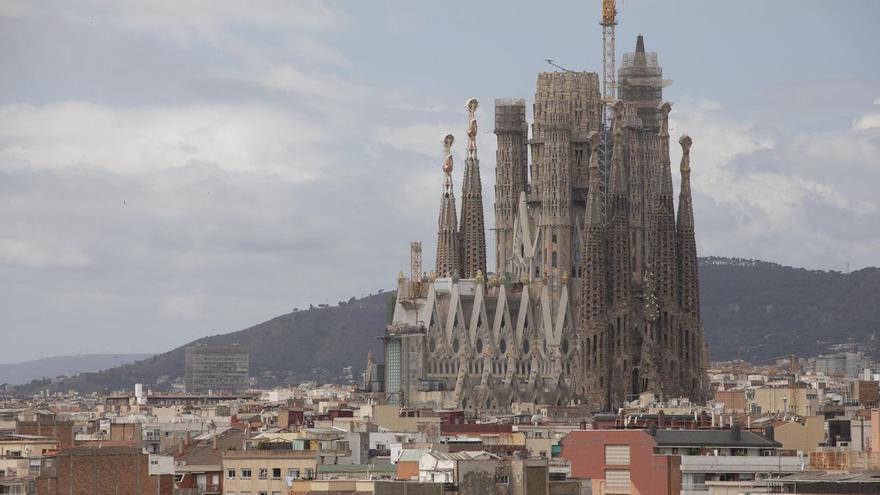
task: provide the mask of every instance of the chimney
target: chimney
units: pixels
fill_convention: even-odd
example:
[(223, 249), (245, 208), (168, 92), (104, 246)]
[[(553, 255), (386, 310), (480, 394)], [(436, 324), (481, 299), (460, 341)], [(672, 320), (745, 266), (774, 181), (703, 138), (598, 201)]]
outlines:
[(587, 428), (587, 423), (586, 419), (582, 419), (580, 423), (580, 429), (582, 430), (586, 430)]
[(212, 440), (212, 444), (213, 450), (215, 450), (216, 451), (218, 447), (217, 444), (217, 439), (218, 435), (216, 431), (216, 429), (213, 434)]
[(662, 429), (666, 426), (665, 423), (665, 414), (663, 410), (660, 410), (657, 415), (657, 427)]
[(767, 426), (764, 431), (764, 436), (768, 439), (772, 441), (775, 441), (775, 434), (774, 427), (772, 426)]
[(734, 426), (733, 424), (731, 431), (732, 439), (736, 441), (737, 441), (741, 440), (741, 428), (739, 424), (735, 424)]
[(183, 455), (184, 451), (184, 445), (182, 441), (181, 442), (179, 436), (178, 439), (178, 453), (179, 455)]
[(188, 430), (186, 430), (185, 434), (185, 438), (184, 445), (188, 447), (190, 444), (190, 431)]

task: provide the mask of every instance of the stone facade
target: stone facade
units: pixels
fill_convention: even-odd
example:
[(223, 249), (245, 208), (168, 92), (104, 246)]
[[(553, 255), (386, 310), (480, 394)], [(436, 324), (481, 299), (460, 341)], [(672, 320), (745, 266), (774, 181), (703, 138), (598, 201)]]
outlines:
[[(700, 316), (690, 172), (691, 137), (682, 136), (681, 181), (677, 219), (673, 201), (668, 122), (671, 105), (662, 101), (662, 73), (655, 54), (646, 54), (641, 36), (635, 53), (627, 54), (620, 72), (620, 100), (613, 102), (614, 117), (612, 129), (602, 128), (598, 77), (595, 73), (575, 72), (542, 73), (538, 75), (531, 140), (528, 136), (524, 99), (497, 100), (495, 104), (495, 133), (497, 137), (495, 202), (496, 222), (496, 273), (485, 276), (485, 234), (483, 227), (481, 190), (475, 144), (468, 149), (461, 224), (456, 226), (455, 203), (450, 186), (451, 158), (447, 147), (446, 177), (438, 227), (437, 271), (414, 281), (401, 277), (392, 323), (386, 330), (386, 394), (399, 403), (480, 410), (503, 410), (515, 401), (557, 404), (584, 403), (595, 409), (612, 408), (647, 391), (664, 398), (686, 396), (697, 402), (705, 401), (707, 353)], [(598, 156), (602, 132), (611, 133), (613, 146), (609, 171), (600, 170)], [(472, 112), (468, 134), (477, 126)]]

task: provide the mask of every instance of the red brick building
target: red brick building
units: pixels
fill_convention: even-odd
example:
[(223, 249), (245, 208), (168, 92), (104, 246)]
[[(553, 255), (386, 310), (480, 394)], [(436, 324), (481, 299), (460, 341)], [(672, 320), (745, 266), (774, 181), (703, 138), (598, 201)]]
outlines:
[(16, 424), (16, 429), (15, 433), (21, 435), (47, 436), (55, 439), (61, 449), (73, 447), (75, 435), (73, 422), (69, 421), (57, 421), (54, 419), (40, 419), (33, 421), (18, 421)]
[(681, 491), (681, 482), (680, 457), (654, 454), (656, 439), (645, 430), (582, 430), (569, 433), (562, 441), (562, 456), (571, 462), (571, 478), (588, 478), (592, 480), (594, 494), (612, 494), (617, 493), (663, 495), (678, 495)]
[(173, 475), (149, 475), (149, 456), (139, 448), (125, 447), (108, 447), (100, 448), (78, 447), (59, 451), (54, 457), (43, 458), (40, 475), (37, 479), (37, 492), (41, 495), (58, 495), (72, 493), (81, 495), (171, 495), (173, 491)]

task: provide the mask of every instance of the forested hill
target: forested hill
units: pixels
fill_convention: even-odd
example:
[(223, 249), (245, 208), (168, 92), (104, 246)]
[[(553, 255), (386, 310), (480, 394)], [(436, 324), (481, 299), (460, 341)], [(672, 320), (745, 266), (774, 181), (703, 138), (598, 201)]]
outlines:
[(826, 352), (829, 344), (850, 341), (871, 343), (865, 350), (876, 353), (875, 336), (880, 330), (880, 268), (867, 268), (849, 273), (793, 268), (763, 261), (723, 258), (702, 258), (700, 262), (701, 308), (705, 331), (709, 342), (712, 359), (735, 359), (740, 351), (743, 359), (766, 360), (792, 353), (804, 356)]
[[(880, 328), (880, 269), (870, 268), (848, 273), (799, 269), (761, 261), (725, 258), (702, 258), (700, 262), (701, 310), (712, 359), (734, 359), (740, 354), (743, 359), (762, 361), (794, 353), (804, 356), (826, 352), (829, 344), (848, 341), (872, 342), (866, 349), (876, 352), (873, 346), (874, 337)], [(341, 380), (343, 367), (352, 366), (356, 378), (363, 369), (367, 352), (372, 350), (381, 362), (381, 336), (388, 317), (392, 293), (384, 293), (346, 302), (336, 306), (325, 306), (289, 313), (240, 331), (203, 338), (193, 343), (236, 344), (251, 348), (251, 373), (264, 385), (311, 380)], [(153, 387), (160, 377), (178, 378), (184, 373), (184, 345), (176, 349), (127, 365), (96, 373), (84, 373), (56, 384), (33, 382), (20, 390), (28, 392), (49, 388), (58, 390), (103, 391), (132, 388), (134, 383), (141, 382)]]
[[(103, 392), (133, 388), (134, 383), (145, 383), (149, 389), (163, 390), (169, 386), (168, 380), (184, 376), (185, 346), (193, 344), (227, 345), (236, 344), (249, 348), (251, 375), (258, 378), (260, 386), (314, 380), (319, 382), (342, 380), (342, 367), (352, 366), (357, 377), (364, 367), (368, 350), (380, 357), (382, 346), (378, 337), (382, 335), (388, 318), (392, 293), (382, 293), (329, 306), (323, 305), (282, 315), (240, 331), (202, 338), (167, 352), (131, 364), (93, 373), (86, 373), (54, 383), (45, 380), (33, 382), (17, 390), (26, 393), (45, 389), (66, 391), (71, 389), (83, 392)], [(163, 384), (155, 385), (162, 378)]]

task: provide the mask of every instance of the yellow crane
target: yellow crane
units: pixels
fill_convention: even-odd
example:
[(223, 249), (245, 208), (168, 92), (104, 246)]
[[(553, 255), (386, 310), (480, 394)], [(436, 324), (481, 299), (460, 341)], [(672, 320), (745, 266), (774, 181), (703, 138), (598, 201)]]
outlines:
[(616, 0), (602, 0), (602, 19), (601, 23), (603, 34), (603, 99), (606, 104), (606, 108), (610, 111), (610, 106), (615, 96), (615, 89), (616, 85), (615, 80), (616, 65), (615, 46), (615, 26), (617, 25), (616, 16)]

